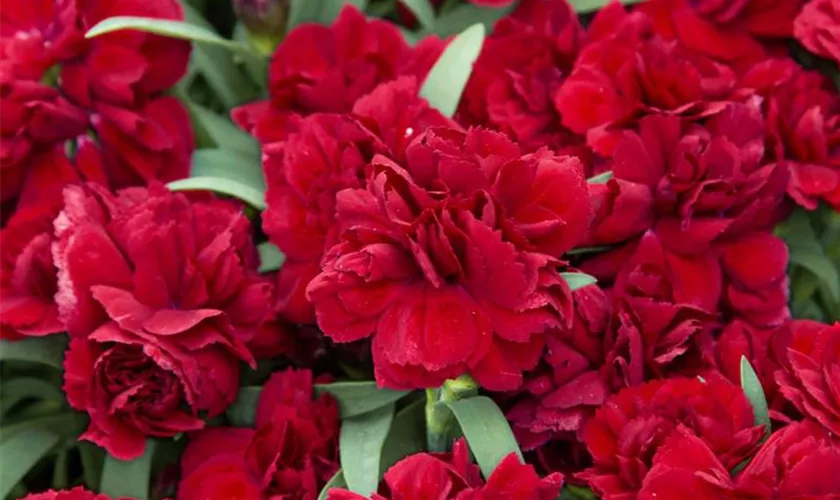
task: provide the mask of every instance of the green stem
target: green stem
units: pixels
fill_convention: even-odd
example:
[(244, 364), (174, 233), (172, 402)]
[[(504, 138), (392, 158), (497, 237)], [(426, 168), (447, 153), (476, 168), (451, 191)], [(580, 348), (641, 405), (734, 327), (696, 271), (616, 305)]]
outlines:
[(457, 423), (454, 416), (445, 403), (450, 403), (462, 399), (475, 396), (478, 390), (478, 386), (472, 378), (467, 375), (463, 375), (456, 379), (448, 380), (438, 389), (426, 389), (427, 402), (425, 407), (427, 428), (427, 443), (428, 451), (435, 452), (444, 452), (449, 450), (453, 436), (453, 432)]

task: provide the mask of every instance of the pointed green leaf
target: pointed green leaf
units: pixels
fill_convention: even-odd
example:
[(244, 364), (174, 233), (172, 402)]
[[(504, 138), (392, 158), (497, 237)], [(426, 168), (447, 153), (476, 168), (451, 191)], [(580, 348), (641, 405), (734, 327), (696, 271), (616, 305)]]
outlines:
[(740, 371), (741, 387), (752, 406), (756, 425), (761, 425), (765, 426), (767, 435), (771, 432), (771, 425), (769, 415), (768, 406), (765, 398), (765, 394), (760, 382), (755, 372), (746, 357), (742, 355), (740, 362)]
[(594, 277), (584, 273), (567, 273), (563, 272), (565, 273), (560, 273), (561, 277), (566, 281), (571, 291), (573, 291), (578, 289), (592, 284), (597, 283), (597, 279)]
[(101, 485), (101, 492), (115, 498), (126, 497), (138, 500), (149, 500), (150, 477), (155, 445), (154, 441), (150, 439), (146, 444), (144, 454), (133, 460), (126, 461), (118, 459), (110, 455), (106, 456), (102, 472)]
[(425, 400), (418, 400), (408, 405), (396, 413), (389, 432), (383, 447), (380, 465), (380, 475), (387, 471), (390, 467), (407, 456), (423, 451), (426, 443), (425, 424)]
[(435, 20), (435, 15), (434, 10), (429, 0), (401, 0), (401, 3), (412, 12), (417, 19), (420, 25), (425, 29), (429, 31), (433, 31)]
[(239, 128), (227, 117), (221, 116), (193, 102), (188, 102), (188, 107), (193, 118), (208, 134), (220, 149), (227, 150), (242, 155), (255, 158), (261, 170), (261, 152), (259, 143), (251, 136)]
[(339, 439), (340, 462), (345, 480), (350, 490), (365, 496), (369, 496), (378, 489), (380, 473), (380, 461), (383, 447), (389, 432), (394, 415), (394, 404), (390, 403), (375, 410), (358, 416), (343, 419)]
[(327, 482), (319, 495), (317, 500), (326, 500), (328, 496), (329, 491), (334, 488), (347, 488), (347, 485), (344, 479), (343, 472), (340, 468), (331, 479)]
[(450, 42), (429, 73), (420, 91), (420, 95), (428, 100), (429, 104), (446, 116), (450, 117), (454, 115), (460, 101), (463, 91), (472, 72), (473, 66), (481, 50), (485, 34), (485, 29), (483, 25), (475, 24), (464, 31)]
[(215, 148), (204, 148), (193, 151), (190, 176), (195, 177), (213, 177), (224, 178), (238, 181), (262, 191), (265, 191), (265, 183), (259, 159), (241, 154), (235, 151)]
[(515, 2), (506, 7), (496, 8), (481, 7), (469, 3), (465, 3), (438, 17), (435, 21), (435, 27), (434, 32), (441, 37), (448, 37), (456, 34), (477, 23), (483, 25), (487, 33), (492, 32), (493, 27), (497, 21), (511, 12), (515, 6)]
[(260, 210), (265, 210), (265, 205), (264, 192), (241, 182), (218, 177), (194, 177), (171, 182), (166, 186), (173, 191), (182, 191), (207, 190), (237, 198)]
[(451, 402), (442, 402), (436, 404), (445, 404), (453, 412), (485, 478), (489, 478), (493, 471), (503, 458), (512, 453), (516, 453), (522, 463), (523, 457), (505, 416), (494, 402), (485, 395)]
[(285, 255), (273, 244), (269, 242), (265, 242), (256, 246), (259, 253), (260, 261), (260, 266), (258, 270), (261, 274), (279, 269), (285, 261)]
[(597, 175), (590, 178), (586, 181), (590, 184), (602, 184), (606, 183), (609, 179), (613, 178), (614, 175), (612, 170), (610, 170)]
[[(569, 2), (575, 12), (582, 13), (586, 13), (596, 11), (610, 4), (612, 0), (570, 0)], [(644, 0), (620, 0), (620, 4), (629, 5), (640, 2)]]
[(47, 428), (36, 428), (27, 429), (0, 443), (0, 457), (2, 457), (2, 467), (0, 467), (0, 498), (6, 498), (12, 490), (34, 466), (52, 450), (58, 443), (60, 438), (58, 434), (54, 433)]
[(66, 336), (62, 334), (56, 334), (43, 337), (32, 337), (15, 341), (0, 340), (0, 360), (7, 361), (22, 361), (42, 364), (59, 369), (63, 368), (64, 353), (67, 347), (68, 340)]

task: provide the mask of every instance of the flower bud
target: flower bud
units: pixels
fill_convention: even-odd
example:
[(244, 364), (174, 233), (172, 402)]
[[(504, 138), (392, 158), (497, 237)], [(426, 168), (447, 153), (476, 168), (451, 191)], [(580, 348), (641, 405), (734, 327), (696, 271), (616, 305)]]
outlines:
[(270, 54), (284, 35), (289, 9), (289, 0), (232, 0), (234, 11), (249, 33), (251, 41), (258, 50), (265, 54)]

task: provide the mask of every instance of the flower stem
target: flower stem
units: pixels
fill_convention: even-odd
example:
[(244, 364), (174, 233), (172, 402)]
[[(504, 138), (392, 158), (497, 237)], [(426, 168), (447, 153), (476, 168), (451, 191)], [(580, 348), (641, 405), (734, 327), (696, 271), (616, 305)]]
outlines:
[(446, 404), (462, 399), (477, 395), (478, 387), (474, 380), (469, 375), (463, 375), (455, 379), (448, 380), (438, 389), (426, 389), (427, 400), (425, 409), (427, 428), (427, 447), (429, 452), (443, 452), (448, 451), (452, 443), (453, 434), (457, 424), (454, 416)]

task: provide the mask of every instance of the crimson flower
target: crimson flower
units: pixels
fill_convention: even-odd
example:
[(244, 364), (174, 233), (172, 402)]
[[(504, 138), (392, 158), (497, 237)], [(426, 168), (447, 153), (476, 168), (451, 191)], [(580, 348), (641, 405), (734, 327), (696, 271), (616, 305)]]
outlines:
[[(479, 498), (554, 500), (558, 496), (563, 483), (563, 476), (557, 472), (541, 479), (531, 465), (522, 464), (514, 453), (507, 455), (497, 466), (486, 482), (482, 481), (478, 467), (471, 462), (465, 441), (461, 439), (454, 443), (452, 453), (435, 454), (421, 453), (409, 456), (393, 466), (385, 473), (383, 481), (387, 488), (381, 488), (382, 493), (373, 493), (369, 500), (381, 500), (413, 498), (448, 500), (463, 500)], [(367, 497), (343, 489), (335, 488), (329, 491), (327, 500), (365, 500)]]
[(589, 422), (584, 431), (584, 439), (593, 459), (593, 466), (579, 476), (589, 482), (594, 490), (606, 500), (624, 498), (638, 494), (656, 468), (657, 455), (679, 428), (684, 427), (703, 442), (726, 470), (730, 470), (752, 455), (764, 433), (764, 426), (755, 426), (752, 408), (740, 387), (733, 385), (718, 375), (712, 374), (705, 379), (666, 379), (626, 388), (608, 399)]
[(262, 389), (256, 411), (256, 428), (211, 427), (191, 434), (189, 443), (181, 459), (182, 478), (177, 495), (178, 500), (204, 500), (225, 499), (260, 500), (264, 498), (315, 498), (322, 487), (338, 468), (337, 453), (339, 424), (337, 404), (331, 396), (325, 394), (313, 400), (313, 380), (310, 370), (290, 370), (274, 373)]
[(794, 21), (794, 34), (797, 40), (810, 51), (819, 56), (830, 59), (840, 63), (840, 5), (831, 0), (816, 0), (806, 4)]
[(98, 185), (66, 187), (64, 208), (55, 221), (56, 235), (53, 251), (59, 279), (56, 297), (60, 317), (74, 341), (66, 359), (65, 386), (72, 406), (90, 412), (92, 424), (84, 436), (109, 449), (115, 456), (130, 458), (142, 454), (145, 435), (172, 435), (202, 423), (180, 409), (182, 401), (193, 411), (207, 410), (212, 417), (225, 409), (238, 393), (238, 360), (254, 363), (246, 344), (266, 318), (270, 287), (256, 273), (256, 252), (250, 237), (249, 223), (236, 205), (216, 200), (192, 203), (182, 194), (172, 193), (160, 185), (122, 190), (116, 197)]
[(481, 130), (430, 129), (407, 147), (404, 167), (379, 154), (372, 159), (372, 174), (365, 189), (346, 189), (338, 193), (336, 211), (340, 241), (327, 252), (322, 271), (310, 284), (306, 294), (315, 306), (318, 324), (327, 335), (342, 343), (373, 336), (372, 348), (378, 382), (385, 387), (432, 387), (468, 371), (485, 387), (496, 390), (515, 389), (521, 382), (522, 370), (533, 368), (540, 356), (547, 330), (567, 323), (572, 318), (569, 289), (557, 271), (560, 261), (553, 257), (573, 247), (588, 226), (589, 210), (580, 163), (570, 157), (558, 157), (544, 151), (522, 156), (517, 146), (499, 134)]
[[(20, 500), (111, 500), (111, 497), (104, 494), (98, 494), (90, 491), (80, 486), (67, 490), (51, 490), (40, 493), (31, 493)], [(127, 497), (121, 497), (115, 500), (132, 500)]]

